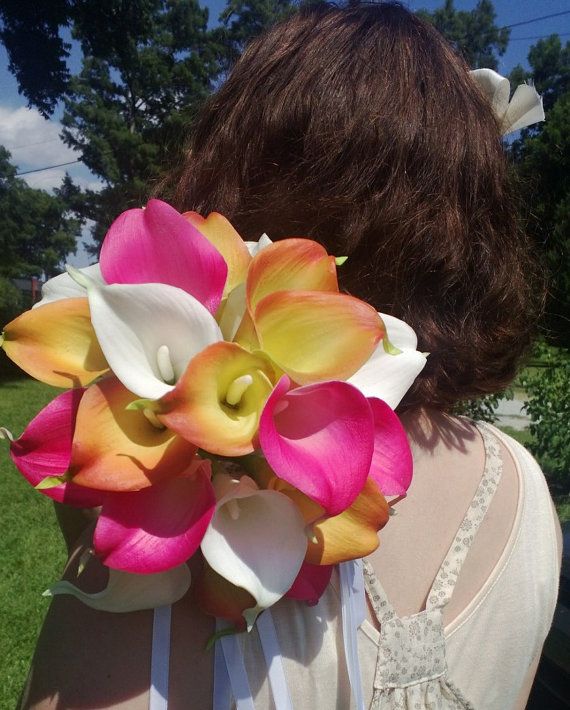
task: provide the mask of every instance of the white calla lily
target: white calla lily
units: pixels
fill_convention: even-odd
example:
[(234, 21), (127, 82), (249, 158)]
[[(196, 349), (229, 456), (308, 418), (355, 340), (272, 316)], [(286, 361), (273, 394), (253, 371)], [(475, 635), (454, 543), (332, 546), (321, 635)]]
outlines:
[(250, 628), (258, 613), (274, 604), (289, 590), (299, 571), (306, 553), (307, 539), (304, 529), (304, 521), (296, 505), (284, 494), (271, 490), (260, 490), (251, 478), (243, 475), (238, 482), (223, 474), (214, 478), (214, 486), (217, 492), (223, 494), (216, 506), (216, 511), (201, 543), (202, 552), (209, 565), (219, 574), (233, 584), (248, 591), (256, 599), (256, 607), (243, 613)]
[[(61, 274), (48, 280), (42, 287), (42, 296), (41, 300), (34, 304), (33, 309), (52, 302), (68, 298), (86, 297), (84, 286), (79, 285), (67, 272)], [(86, 275), (94, 281), (102, 285), (105, 283), (100, 270), (99, 263), (90, 266), (78, 269), (79, 273)]]
[(64, 580), (58, 582), (44, 592), (43, 596), (71, 595), (77, 598), (88, 606), (101, 611), (120, 613), (149, 609), (172, 604), (182, 598), (189, 588), (191, 581), (191, 574), (188, 565), (184, 564), (163, 572), (152, 574), (133, 574), (118, 570), (110, 569), (108, 584), (104, 590), (94, 593), (87, 593), (68, 581)]
[(500, 123), (503, 136), (538, 122), (545, 120), (545, 116), (542, 103), (542, 99), (534, 87), (528, 84), (522, 84), (518, 86), (509, 103), (510, 89), (510, 84), (509, 80), (491, 69), (484, 68), (473, 70), (470, 73), (488, 98), (495, 114)]
[(257, 255), (261, 251), (273, 243), (267, 234), (264, 233), (257, 242), (251, 241), (246, 241), (245, 243), (251, 256), (253, 257)]
[(174, 388), (175, 383), (183, 373), (192, 357), (208, 346), (223, 339), (222, 334), (211, 313), (191, 295), (179, 288), (159, 283), (101, 285), (69, 266), (68, 271), (75, 280), (87, 289), (92, 323), (100, 345), (112, 371), (127, 389), (142, 398), (158, 399)]
[(426, 355), (417, 351), (417, 338), (413, 329), (404, 322), (394, 317), (384, 314), (380, 314), (385, 325), (389, 342), (401, 353), (393, 355), (386, 351), (382, 340), (369, 359), (353, 376), (348, 379), (349, 383), (356, 387), (367, 397), (376, 397), (386, 402), (391, 408), (395, 409), (418, 375), (426, 365)]
[(225, 340), (232, 342), (246, 311), (246, 284), (243, 282), (234, 288), (229, 294), (223, 306), (223, 310), (219, 319), (219, 324)]

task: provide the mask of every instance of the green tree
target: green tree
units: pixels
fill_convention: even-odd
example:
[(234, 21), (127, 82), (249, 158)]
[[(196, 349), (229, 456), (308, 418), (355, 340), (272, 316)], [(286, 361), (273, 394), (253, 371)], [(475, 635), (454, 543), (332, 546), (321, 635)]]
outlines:
[(511, 150), (518, 172), (526, 206), (528, 229), (544, 254), (550, 277), (549, 299), (546, 318), (547, 336), (556, 343), (570, 347), (570, 86), (570, 41), (563, 46), (558, 36), (554, 35), (538, 42), (530, 49), (528, 57), (531, 69), (528, 73), (517, 66), (511, 75), (511, 82), (533, 79), (537, 89), (543, 96), (546, 113), (546, 121), (523, 131), (521, 137), (513, 143)]
[(472, 11), (461, 11), (456, 9), (453, 0), (445, 0), (443, 6), (432, 12), (421, 10), (417, 14), (431, 22), (457, 49), (463, 56), (471, 68), (486, 68), (497, 69), (498, 63), (498, 57), (503, 55), (507, 49), (510, 33), (510, 29), (497, 27), (495, 9), (491, 0), (480, 0)]
[(83, 54), (82, 71), (70, 79), (64, 100), (63, 140), (80, 153), (82, 161), (105, 183), (101, 192), (85, 192), (83, 204), (77, 203), (82, 218), (94, 220), (93, 236), (98, 243), (114, 217), (123, 210), (144, 204), (151, 184), (163, 167), (173, 163), (179, 153), (189, 119), (211, 90), (220, 65), (217, 45), (211, 39), (207, 29), (208, 11), (199, 7), (197, 0), (106, 0), (98, 3), (76, 3), (73, 14), (73, 36), (80, 42)]
[(48, 277), (60, 273), (68, 253), (75, 251), (76, 239), (79, 234), (79, 221), (70, 217), (68, 213), (68, 205), (64, 195), (65, 185), (53, 195), (41, 190), (30, 188), (23, 180), (16, 178), (16, 169), (10, 162), (10, 155), (6, 149), (0, 146), (0, 213), (3, 217), (0, 221), (0, 250), (2, 257), (0, 264), (0, 277), (10, 278), (40, 276), (44, 274)]
[(568, 495), (570, 491), (570, 428), (568, 424), (570, 416), (570, 399), (568, 395), (570, 387), (570, 360), (568, 354), (551, 348), (546, 348), (542, 356), (544, 366), (535, 374), (523, 374), (521, 382), (527, 393), (528, 398), (525, 407), (531, 418), (530, 431), (533, 436), (533, 441), (529, 446), (542, 468), (554, 492)]

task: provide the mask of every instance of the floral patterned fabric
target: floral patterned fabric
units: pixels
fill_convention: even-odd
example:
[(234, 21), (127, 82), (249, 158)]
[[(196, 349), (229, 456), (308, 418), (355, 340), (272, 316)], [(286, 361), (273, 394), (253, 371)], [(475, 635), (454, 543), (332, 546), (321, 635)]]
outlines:
[(446, 649), (442, 618), (445, 605), (449, 602), (463, 563), (476, 533), (488, 509), (502, 473), (502, 462), (497, 441), (484, 426), (478, 426), (485, 445), (485, 469), (474, 498), (430, 590), (425, 610), (407, 617), (397, 616), (369, 563), (364, 561), (364, 578), (369, 599), (380, 626), (380, 635), (373, 693), (370, 710), (452, 710), (473, 707), (447, 679)]

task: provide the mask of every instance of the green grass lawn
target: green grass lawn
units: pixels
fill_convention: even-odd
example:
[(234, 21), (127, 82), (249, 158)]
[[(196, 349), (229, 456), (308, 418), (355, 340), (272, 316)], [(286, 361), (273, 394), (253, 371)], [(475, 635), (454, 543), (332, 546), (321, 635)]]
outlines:
[[(0, 663), (2, 683), (0, 683), (0, 708), (8, 710), (15, 708), (27, 673), (36, 638), (49, 603), (41, 594), (61, 573), (66, 559), (65, 546), (57, 524), (51, 501), (33, 490), (14, 467), (9, 456), (7, 441), (0, 441), (0, 475), (2, 482), (0, 489), (0, 560), (2, 573), (0, 585)], [(33, 416), (57, 394), (58, 390), (28, 379), (5, 375), (0, 381), (0, 425), (10, 430), (15, 436), (19, 435)]]

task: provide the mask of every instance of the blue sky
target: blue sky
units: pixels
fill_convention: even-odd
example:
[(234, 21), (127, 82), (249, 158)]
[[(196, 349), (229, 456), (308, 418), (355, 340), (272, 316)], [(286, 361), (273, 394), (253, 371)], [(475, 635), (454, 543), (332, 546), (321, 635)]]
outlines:
[[(74, 160), (77, 156), (59, 140), (60, 127), (59, 123), (60, 111), (50, 120), (44, 120), (37, 111), (27, 108), (25, 99), (19, 95), (16, 81), (8, 70), (8, 61), (4, 48), (0, 44), (0, 141), (12, 154), (12, 159), (21, 172)], [(512, 27), (511, 38), (507, 52), (500, 60), (499, 71), (505, 75), (518, 63), (527, 66), (527, 56), (530, 46), (536, 42), (538, 37), (559, 33), (563, 41), (570, 40), (570, 14)], [(510, 25), (546, 15), (570, 10), (570, 0), (494, 0), (498, 26)], [(29, 174), (24, 177), (31, 186), (50, 189), (60, 184), (66, 169), (77, 183), (84, 187), (97, 188), (97, 180), (83, 165), (78, 164)], [(403, 0), (413, 11), (422, 8), (433, 10), (442, 5), (443, 0)], [(211, 24), (215, 23), (220, 12), (225, 6), (225, 0), (211, 0), (204, 3), (209, 9)], [(456, 9), (469, 10), (475, 7), (477, 0), (455, 0)], [(76, 257), (70, 260), (80, 266), (87, 263), (83, 250), (79, 249)], [(72, 70), (79, 69), (78, 53), (73, 53), (70, 61)]]

